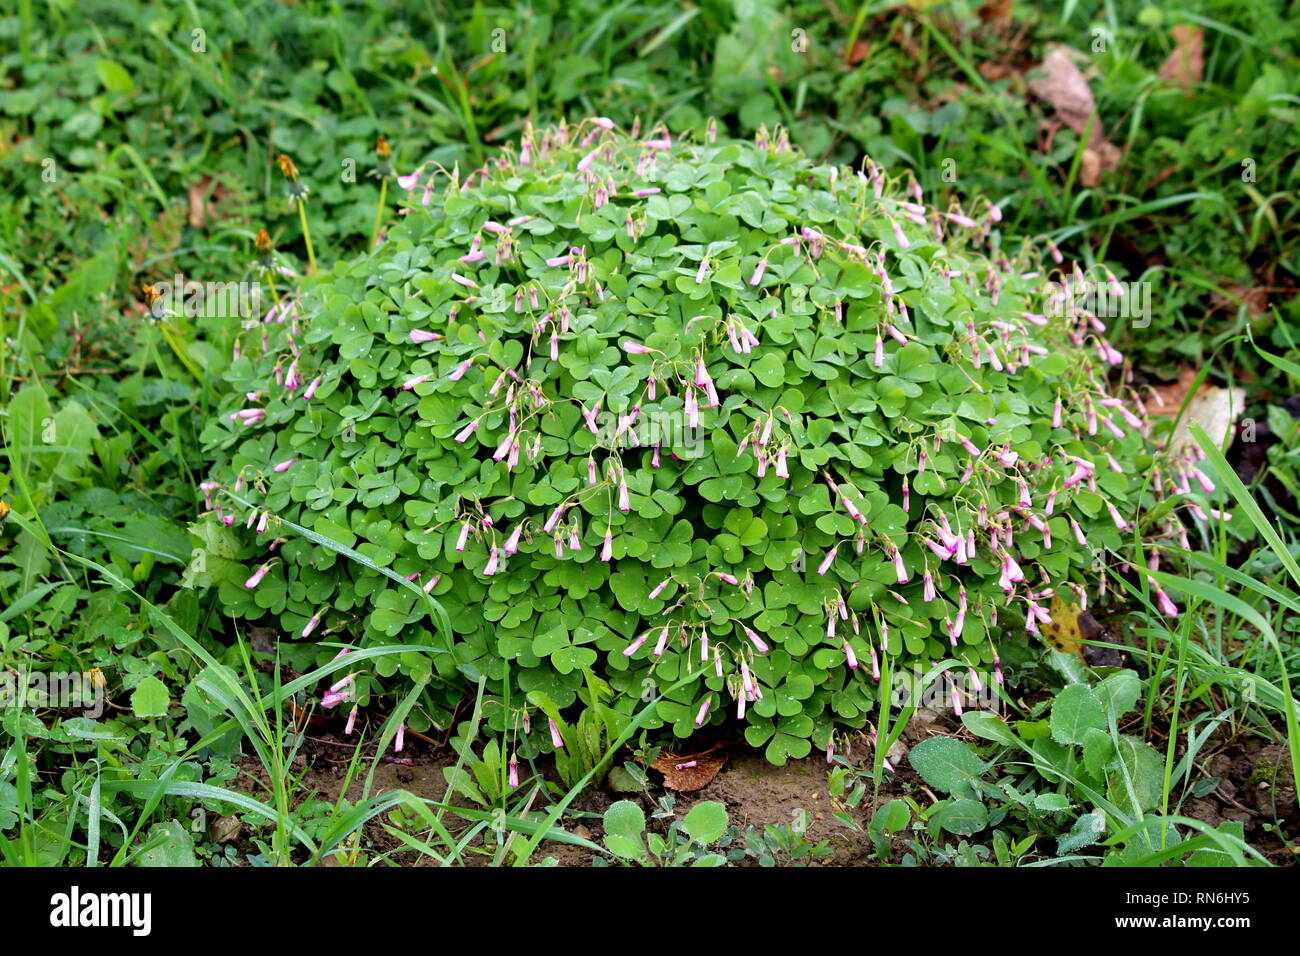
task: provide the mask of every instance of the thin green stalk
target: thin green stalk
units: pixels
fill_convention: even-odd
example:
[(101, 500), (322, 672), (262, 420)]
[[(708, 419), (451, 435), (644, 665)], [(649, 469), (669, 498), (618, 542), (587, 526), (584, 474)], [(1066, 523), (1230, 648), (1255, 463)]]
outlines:
[(308, 257), (309, 265), (309, 275), (315, 275), (317, 271), (316, 261), (312, 244), (308, 222), (305, 211), (305, 205), (304, 201), (300, 199), (297, 203), (300, 221), (302, 229)]
[(371, 242), (372, 249), (378, 245), (378, 240), (383, 214), (385, 208), (387, 188), (387, 177), (381, 178), (381, 187), (379, 199), (376, 212)]

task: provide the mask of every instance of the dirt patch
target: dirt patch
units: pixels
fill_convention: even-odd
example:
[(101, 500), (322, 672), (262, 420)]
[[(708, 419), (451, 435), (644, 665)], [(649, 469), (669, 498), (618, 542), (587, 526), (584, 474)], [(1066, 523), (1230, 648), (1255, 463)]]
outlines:
[[(624, 793), (594, 789), (571, 805), (560, 825), (570, 833), (599, 845), (603, 842), (603, 814), (615, 800), (632, 799), (644, 809), (650, 830), (663, 834), (701, 801), (721, 801), (741, 836), (729, 848), (744, 847), (747, 831), (762, 833), (767, 826), (805, 827), (802, 838), (814, 845), (826, 840), (830, 853), (810, 863), (821, 866), (859, 866), (880, 863), (871, 840), (835, 814), (843, 815), (864, 829), (878, 805), (906, 795), (924, 806), (938, 799), (911, 768), (905, 753), (922, 740), (940, 733), (969, 738), (957, 722), (924, 709), (917, 714), (889, 755), (896, 772), (887, 774), (879, 793), (850, 808), (829, 794), (830, 766), (822, 754), (774, 767), (758, 752), (735, 742), (723, 747), (727, 764), (708, 785), (687, 794), (665, 790), (657, 772), (650, 770), (651, 786), (646, 792)], [(1214, 790), (1187, 799), (1177, 811), (1215, 826), (1225, 821), (1240, 821), (1247, 841), (1276, 864), (1294, 864), (1295, 856), (1277, 834), (1297, 831), (1300, 815), (1286, 747), (1241, 735), (1210, 744), (1196, 763), (1218, 782)], [(332, 804), (343, 789), (352, 805), (360, 801), (372, 754), (365, 754), (349, 778), (355, 742), (331, 734), (307, 738), (290, 771), (296, 805), (312, 799)], [(448, 794), (443, 769), (456, 764), (452, 750), (418, 740), (409, 743), (398, 763), (387, 760), (376, 766), (371, 795), (402, 789), (424, 799), (442, 801)], [(437, 861), (410, 848), (385, 829), (386, 815), (369, 822), (362, 835), (368, 859), (380, 854), (388, 863), (407, 866), (436, 865)], [(567, 866), (590, 866), (598, 854), (587, 848), (548, 840), (540, 846), (530, 862)], [(265, 801), (270, 780), (254, 758), (244, 758), (236, 787)], [(469, 865), (491, 865), (495, 840), (486, 830), (475, 836), (463, 861)], [(840, 751), (857, 770), (870, 770), (872, 744), (864, 738), (840, 746)], [(459, 837), (477, 824), (449, 813), (443, 819), (451, 833)], [(897, 862), (906, 850), (907, 830), (897, 835), (888, 862)], [(553, 767), (539, 761), (537, 770), (554, 780)], [(758, 865), (750, 855), (732, 865)], [(469, 805), (453, 793), (451, 803)]]

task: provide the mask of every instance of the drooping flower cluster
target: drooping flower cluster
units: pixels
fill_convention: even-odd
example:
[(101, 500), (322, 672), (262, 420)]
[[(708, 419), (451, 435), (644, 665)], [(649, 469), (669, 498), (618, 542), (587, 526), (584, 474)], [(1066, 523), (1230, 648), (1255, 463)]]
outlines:
[[(571, 704), (582, 669), (594, 669), (631, 713), (650, 682), (664, 693), (655, 713), (682, 733), (720, 717), (725, 695), (758, 737), (797, 755), (810, 740), (826, 747), (835, 725), (866, 722), (886, 664), (950, 658), (1001, 686), (998, 613), (1036, 633), (1061, 588), (1095, 580), (1097, 565), (1136, 541), (1144, 472), (1197, 521), (1213, 482), (1187, 455), (1162, 455), (1142, 394), (1095, 314), (1054, 315), (1034, 243), (1006, 253), (999, 207), (985, 199), (931, 208), (914, 180), (892, 180), (874, 162), (855, 173), (812, 165), (791, 152), (781, 130), (752, 145), (672, 138), (664, 129), (625, 134), (599, 119), (525, 134), (519, 147), (461, 179), (454, 169), (437, 203), (432, 170), (398, 178), (409, 212), (375, 255), (340, 273), (332, 288), (287, 299), (264, 323), (261, 346), (232, 367), (245, 399), (206, 434), (230, 459), (203, 489), (214, 516), (231, 527), (236, 512), (264, 532), (282, 516), (353, 548), (410, 584), (402, 590), (366, 566), (330, 558), (322, 545), (282, 546), (272, 563), (259, 558), (247, 591), (275, 572), (284, 597), (231, 600), (236, 613), (273, 613), (305, 639), (323, 624), (362, 645), (419, 629), (431, 594), (449, 611), (456, 643), (411, 721), (448, 720), (467, 665), (487, 675), (503, 701), (506, 679)], [(1150, 562), (1187, 532), (1171, 508), (1148, 544)], [(337, 694), (376, 686), (359, 677)], [(1178, 611), (1156, 587), (1160, 609)]]

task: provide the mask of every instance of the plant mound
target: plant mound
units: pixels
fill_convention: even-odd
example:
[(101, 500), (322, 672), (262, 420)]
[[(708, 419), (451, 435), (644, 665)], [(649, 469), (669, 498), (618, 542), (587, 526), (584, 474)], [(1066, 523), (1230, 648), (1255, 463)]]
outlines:
[(602, 118), (526, 135), (519, 148), (467, 178), (424, 170), (410, 176), (404, 216), (378, 250), (306, 285), (242, 335), (230, 400), (204, 434), (218, 461), (205, 487), (210, 510), (196, 527), (206, 560), (192, 581), (217, 586), (229, 614), (279, 623), (282, 655), (301, 668), (351, 649), (401, 644), (417, 649), (363, 659), (321, 702), (345, 712), (392, 694), (408, 728), (447, 727), (459, 703), (483, 681), (482, 713), (492, 726), (544, 750), (572, 739), (564, 709), (595, 696), (624, 721), (650, 704), (644, 726), (671, 725), (678, 736), (740, 715), (748, 740), (777, 762), (829, 745), (836, 727), (864, 727), (877, 704), (882, 669), (949, 660), (966, 679), (963, 692), (1001, 682), (996, 646), (1046, 621), (1050, 597), (1080, 586), (1102, 553), (1132, 545), (1144, 479), (1155, 459), (1139, 397), (1107, 386), (1122, 358), (1103, 338), (1105, 323), (1081, 310), (1053, 308), (1036, 248), (1003, 251), (997, 206), (930, 208), (913, 181), (891, 179), (869, 162), (861, 173), (815, 165), (766, 132), (755, 143), (672, 140), (664, 132), (625, 135)]

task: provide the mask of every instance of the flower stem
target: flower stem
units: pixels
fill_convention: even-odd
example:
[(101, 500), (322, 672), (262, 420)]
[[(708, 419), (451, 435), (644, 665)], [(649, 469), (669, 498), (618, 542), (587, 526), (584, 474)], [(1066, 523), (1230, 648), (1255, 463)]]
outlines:
[(387, 186), (387, 177), (381, 178), (381, 189), (377, 207), (371, 245), (373, 249), (378, 243), (378, 237), (385, 207)]
[(300, 198), (297, 203), (299, 214), (309, 262), (309, 274), (314, 275), (317, 270), (315, 258), (307, 219), (305, 209), (305, 202)]

